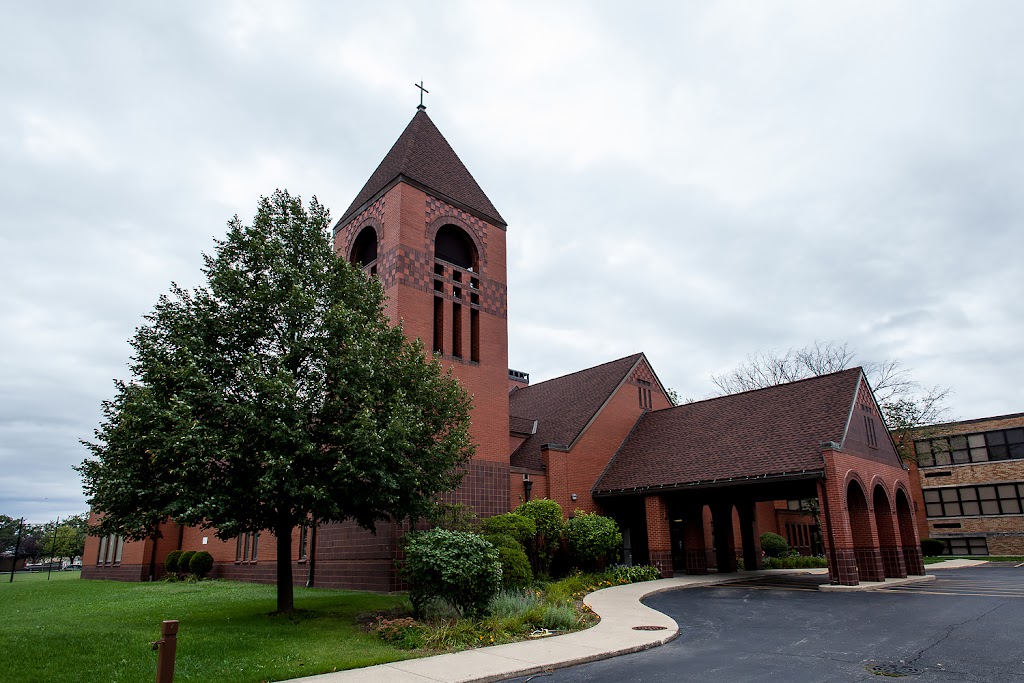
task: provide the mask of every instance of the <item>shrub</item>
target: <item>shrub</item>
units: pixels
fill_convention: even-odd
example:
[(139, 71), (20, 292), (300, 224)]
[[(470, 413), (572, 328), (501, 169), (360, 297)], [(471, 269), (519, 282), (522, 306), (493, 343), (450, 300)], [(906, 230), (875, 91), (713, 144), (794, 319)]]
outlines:
[(555, 631), (559, 631), (572, 630), (576, 625), (579, 618), (574, 607), (570, 604), (562, 604), (560, 605), (548, 605), (545, 609), (542, 616), (540, 625), (544, 628)]
[(486, 535), (503, 534), (513, 538), (525, 547), (536, 535), (537, 527), (533, 519), (527, 516), (512, 512), (498, 515), (483, 519), (480, 523), (480, 531)]
[(499, 618), (508, 618), (527, 613), (543, 605), (540, 599), (534, 591), (516, 591), (502, 590), (489, 602), (488, 611), (492, 616)]
[(179, 550), (174, 550), (169, 553), (165, 559), (164, 565), (165, 571), (169, 574), (174, 574), (178, 572), (179, 559), (183, 552)]
[(614, 519), (593, 513), (586, 513), (578, 509), (566, 525), (566, 536), (574, 565), (582, 567), (603, 567), (609, 558), (617, 559), (622, 545), (622, 536)]
[(764, 559), (763, 565), (764, 569), (783, 569), (806, 568), (818, 568), (827, 567), (827, 559), (823, 557), (811, 556), (790, 556), (792, 557), (776, 558), (770, 557)]
[(380, 638), (396, 646), (409, 649), (421, 648), (424, 643), (427, 630), (413, 619), (408, 617), (404, 618), (388, 619), (380, 617), (374, 626), (374, 630)]
[(547, 499), (539, 499), (525, 502), (516, 508), (515, 514), (526, 516), (534, 521), (536, 529), (534, 536), (527, 545), (526, 549), (531, 561), (535, 575), (548, 574), (550, 569), (551, 563), (560, 545), (564, 530), (564, 524), (561, 507), (557, 502)]
[(498, 550), (498, 556), (502, 569), (502, 589), (524, 589), (533, 583), (533, 576), (529, 561), (522, 545), (512, 536), (498, 533), (486, 535), (483, 537)]
[(195, 552), (190, 550), (182, 552), (178, 559), (178, 573), (185, 574), (189, 572), (191, 559), (194, 556)]
[(622, 580), (625, 583), (633, 583), (661, 579), (660, 572), (657, 567), (649, 565), (628, 566), (622, 565), (618, 565), (609, 569), (606, 573), (615, 584)]
[(195, 553), (191, 558), (188, 567), (190, 573), (200, 577), (204, 577), (212, 570), (214, 562), (212, 555), (206, 551), (201, 551)]
[(941, 555), (946, 547), (945, 541), (939, 539), (927, 538), (922, 538), (920, 542), (923, 555), (929, 557)]
[(766, 532), (760, 535), (760, 544), (762, 549), (767, 556), (775, 558), (782, 557), (789, 552), (789, 545), (785, 538), (778, 534), (770, 532)]
[(429, 531), (411, 533), (406, 536), (404, 562), (401, 575), (411, 584), (410, 596), (415, 616), (421, 617), (426, 602), (434, 598), (440, 598), (458, 607), (464, 615), (474, 616), (483, 612), (491, 598), (498, 592), (502, 579), (502, 572), (497, 549), (483, 538), (472, 533), (434, 529)]

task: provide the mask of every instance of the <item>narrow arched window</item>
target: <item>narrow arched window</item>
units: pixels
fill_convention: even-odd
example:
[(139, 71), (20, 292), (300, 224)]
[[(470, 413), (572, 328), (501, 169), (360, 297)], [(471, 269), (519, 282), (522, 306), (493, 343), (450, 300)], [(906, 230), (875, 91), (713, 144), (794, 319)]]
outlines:
[(441, 227), (435, 235), (435, 259), (441, 260), (467, 270), (479, 271), (477, 252), (472, 239), (458, 226), (448, 224)]
[(366, 226), (358, 235), (353, 245), (349, 260), (353, 264), (360, 267), (364, 267), (376, 261), (378, 250), (378, 241), (376, 232), (372, 226)]

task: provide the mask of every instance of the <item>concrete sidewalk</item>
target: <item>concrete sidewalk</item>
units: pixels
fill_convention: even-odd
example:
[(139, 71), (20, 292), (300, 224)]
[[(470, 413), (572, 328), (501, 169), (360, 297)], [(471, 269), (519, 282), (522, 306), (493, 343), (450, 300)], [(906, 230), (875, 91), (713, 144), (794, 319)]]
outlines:
[[(590, 594), (583, 601), (601, 617), (600, 623), (589, 629), (564, 635), (409, 660), (297, 679), (305, 683), (459, 683), (496, 681), (515, 676), (523, 676), (651, 648), (672, 640), (678, 634), (679, 626), (673, 619), (642, 604), (641, 599), (663, 591), (720, 584), (766, 576), (805, 573), (821, 573), (827, 569), (746, 571), (728, 575), (682, 576), (606, 588)], [(913, 577), (918, 580), (929, 580), (924, 577)]]

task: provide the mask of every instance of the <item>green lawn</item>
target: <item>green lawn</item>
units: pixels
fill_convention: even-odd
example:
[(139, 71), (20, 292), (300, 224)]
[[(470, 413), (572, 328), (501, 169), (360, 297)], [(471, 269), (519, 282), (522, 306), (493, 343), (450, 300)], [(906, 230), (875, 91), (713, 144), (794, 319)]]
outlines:
[(8, 583), (9, 575), (0, 575), (0, 650), (3, 654), (2, 680), (24, 682), (70, 680), (138, 683), (155, 680), (156, 655), (149, 644), (158, 638), (162, 619), (180, 620), (175, 681), (234, 682), (278, 680), (410, 658), (416, 654), (393, 647), (358, 627), (355, 616), (407, 604), (405, 597), (348, 591), (296, 589), (296, 607), (304, 612), (294, 617), (269, 616), (275, 605), (275, 586), (209, 580), (199, 583), (133, 583), (81, 580), (78, 572), (54, 572), (48, 582), (45, 574), (16, 574), (14, 583)]

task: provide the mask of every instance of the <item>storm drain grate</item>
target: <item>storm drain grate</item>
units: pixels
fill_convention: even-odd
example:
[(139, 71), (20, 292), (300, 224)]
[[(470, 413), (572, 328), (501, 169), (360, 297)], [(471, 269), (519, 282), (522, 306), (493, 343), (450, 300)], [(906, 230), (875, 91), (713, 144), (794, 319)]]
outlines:
[(646, 631), (654, 631), (665, 630), (668, 628), (664, 626), (652, 625), (633, 626), (631, 630)]
[(900, 677), (918, 675), (925, 673), (925, 669), (913, 666), (901, 664), (878, 664), (867, 667), (868, 671), (876, 675), (894, 677)]

